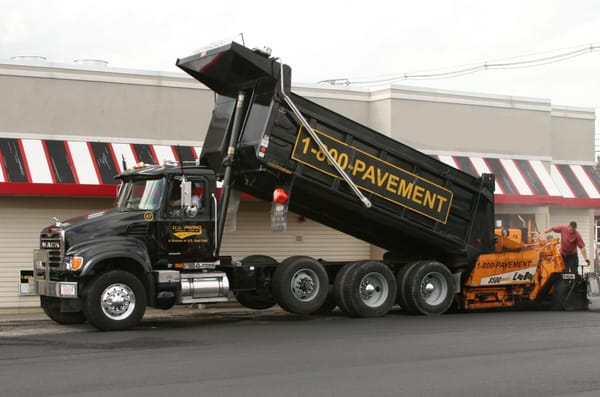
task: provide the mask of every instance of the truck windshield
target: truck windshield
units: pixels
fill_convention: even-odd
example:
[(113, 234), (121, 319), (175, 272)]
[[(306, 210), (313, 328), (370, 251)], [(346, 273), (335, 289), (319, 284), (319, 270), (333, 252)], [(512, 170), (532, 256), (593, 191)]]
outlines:
[(165, 184), (164, 179), (145, 179), (143, 180), (132, 180), (123, 182), (123, 184), (120, 189), (117, 201), (117, 208), (124, 210), (155, 210), (159, 208), (161, 199)]

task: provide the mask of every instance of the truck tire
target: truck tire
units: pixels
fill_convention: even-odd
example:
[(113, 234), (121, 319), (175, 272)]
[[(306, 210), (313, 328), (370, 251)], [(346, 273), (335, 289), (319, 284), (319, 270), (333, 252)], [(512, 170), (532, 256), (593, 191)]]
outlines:
[(393, 273), (387, 266), (380, 262), (373, 261), (357, 262), (348, 269), (346, 275), (340, 280), (342, 300), (350, 315), (357, 317), (380, 317), (385, 315), (390, 311), (396, 300), (396, 281)]
[(316, 311), (315, 310), (315, 314), (324, 315), (328, 314), (332, 311), (337, 307), (337, 304), (334, 292), (334, 287), (330, 283), (328, 290), (327, 298), (326, 299), (322, 306)]
[(455, 296), (455, 289), (453, 276), (449, 269), (441, 263), (436, 261), (425, 261), (416, 266), (412, 267), (406, 276), (406, 288), (404, 292), (409, 306), (414, 307), (418, 313), (429, 315), (438, 315), (444, 313), (453, 303)]
[(146, 295), (144, 287), (141, 281), (131, 273), (120, 270), (112, 270), (101, 274), (91, 281), (84, 292), (83, 310), (89, 323), (100, 330), (104, 331), (129, 329), (137, 325), (144, 315), (146, 308)]
[[(234, 295), (239, 303), (245, 307), (256, 310), (263, 310), (268, 309), (274, 306), (276, 302), (271, 293), (270, 282), (269, 285), (257, 286), (257, 290), (247, 290), (233, 291)], [(265, 255), (252, 255), (240, 260), (245, 265), (271, 265), (275, 268), (278, 262), (273, 258)], [(258, 272), (265, 271), (263, 268), (256, 268), (257, 276), (257, 280), (264, 280), (264, 276), (268, 275), (268, 273), (259, 276)]]
[(341, 312), (349, 316), (358, 317), (357, 313), (355, 313), (353, 309), (346, 300), (346, 298), (343, 292), (346, 279), (350, 273), (354, 272), (356, 267), (365, 261), (358, 261), (356, 262), (351, 262), (344, 265), (337, 274), (334, 283), (334, 294), (336, 302)]
[(234, 291), (234, 295), (237, 301), (244, 307), (256, 310), (264, 310), (273, 307), (276, 303), (274, 299), (271, 294), (261, 293), (256, 291), (244, 290), (239, 291)]
[(397, 297), (396, 301), (400, 306), (403, 311), (410, 314), (417, 314), (418, 310), (417, 309), (408, 298), (406, 292), (408, 288), (407, 283), (407, 275), (417, 266), (421, 265), (423, 261), (416, 261), (407, 264), (400, 269), (397, 273), (396, 279), (397, 289)]
[(60, 324), (66, 325), (73, 324), (80, 324), (86, 321), (85, 316), (82, 311), (74, 312), (61, 312), (61, 303), (60, 298), (44, 296), (40, 296), (40, 303), (43, 310), (48, 317), (54, 321)]
[(317, 311), (323, 304), (327, 298), (329, 281), (327, 273), (322, 264), (312, 258), (304, 256), (294, 256), (287, 259), (280, 263), (274, 273), (272, 283), (272, 291), (276, 302), (285, 310), (292, 313), (301, 314), (311, 314)]

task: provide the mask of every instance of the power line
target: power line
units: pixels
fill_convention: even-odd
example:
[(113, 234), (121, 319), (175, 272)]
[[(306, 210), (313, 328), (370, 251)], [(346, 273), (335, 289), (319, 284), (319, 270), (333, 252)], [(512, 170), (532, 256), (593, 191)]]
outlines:
[[(497, 61), (458, 66), (406, 73), (397, 74), (392, 76), (361, 80), (352, 80), (348, 78), (342, 78), (328, 79), (317, 82), (322, 83), (352, 85), (391, 83), (398, 81), (415, 80), (437, 80), (455, 78), (487, 70), (502, 70), (517, 69), (537, 67), (549, 64), (561, 62), (593, 52), (600, 51), (600, 43), (591, 43), (586, 45), (521, 56), (501, 59)], [(543, 54), (553, 54), (549, 55), (540, 56)]]

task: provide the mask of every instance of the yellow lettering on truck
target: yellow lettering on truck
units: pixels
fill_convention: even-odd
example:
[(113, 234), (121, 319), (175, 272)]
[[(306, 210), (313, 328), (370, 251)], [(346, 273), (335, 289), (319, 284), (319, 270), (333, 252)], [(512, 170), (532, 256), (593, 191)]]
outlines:
[[(338, 162), (340, 166), (360, 189), (442, 223), (446, 223), (452, 203), (453, 197), (452, 191), (410, 171), (403, 169), (388, 161), (382, 160), (374, 155), (336, 139), (320, 131), (315, 130), (328, 151)], [(292, 159), (333, 177), (341, 179), (341, 177), (330, 162), (325, 157), (322, 151), (310, 137), (301, 125), (291, 156)]]

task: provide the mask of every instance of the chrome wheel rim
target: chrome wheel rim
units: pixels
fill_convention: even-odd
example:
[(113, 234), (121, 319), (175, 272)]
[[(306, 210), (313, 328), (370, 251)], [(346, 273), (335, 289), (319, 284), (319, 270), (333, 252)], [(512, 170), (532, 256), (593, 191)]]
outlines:
[(291, 280), (291, 291), (295, 298), (305, 302), (314, 299), (317, 295), (320, 288), (320, 284), (318, 276), (313, 270), (307, 269), (301, 269), (294, 274)]
[(429, 305), (434, 306), (441, 304), (447, 297), (449, 288), (446, 280), (442, 274), (436, 272), (432, 272), (425, 275), (421, 281), (420, 288), (421, 295), (425, 303)]
[(122, 320), (130, 316), (135, 308), (135, 293), (128, 285), (120, 283), (115, 283), (110, 285), (102, 292), (101, 299), (101, 307), (104, 314), (112, 320)]
[(381, 306), (386, 300), (389, 294), (389, 286), (385, 278), (382, 274), (373, 272), (364, 276), (360, 283), (359, 290), (360, 299), (366, 306), (374, 308)]

